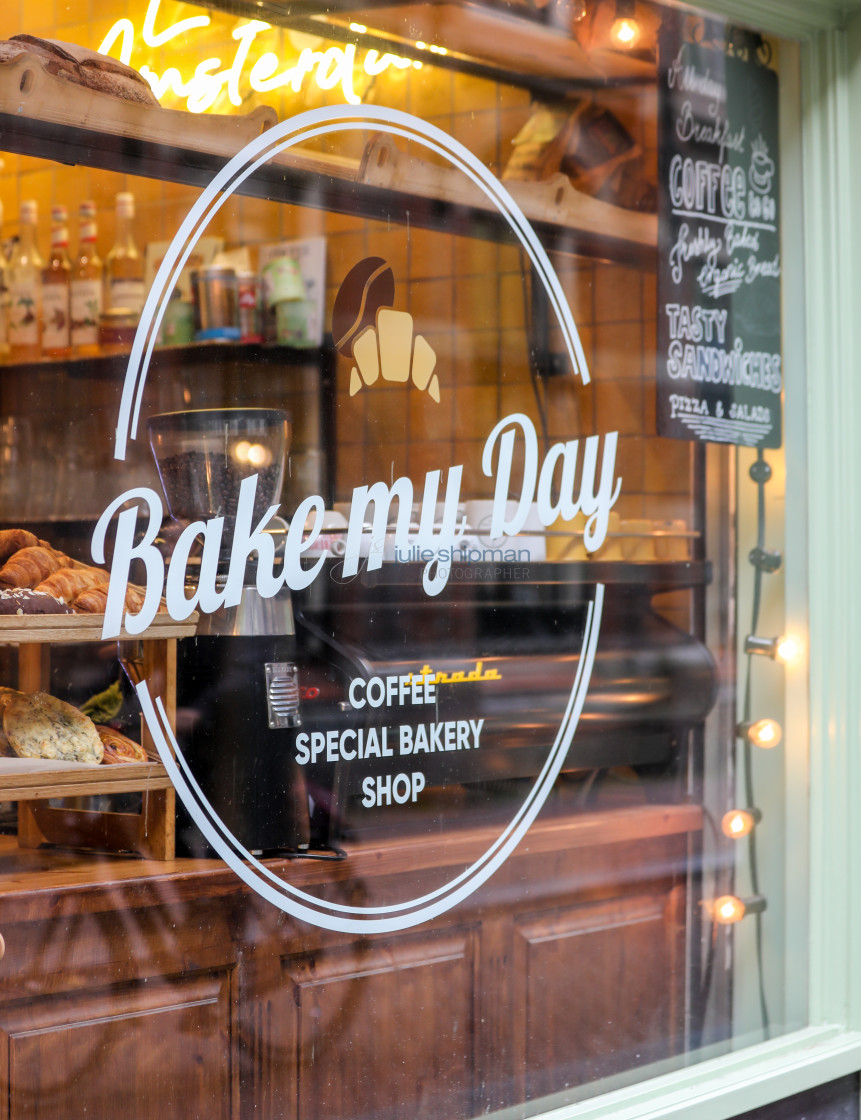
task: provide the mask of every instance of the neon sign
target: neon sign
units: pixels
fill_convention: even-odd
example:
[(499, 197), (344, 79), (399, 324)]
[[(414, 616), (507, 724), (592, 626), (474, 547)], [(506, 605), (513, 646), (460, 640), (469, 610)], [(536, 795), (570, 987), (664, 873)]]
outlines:
[[(146, 64), (140, 67), (140, 73), (148, 82), (159, 100), (169, 93), (185, 99), (188, 111), (199, 113), (211, 108), (224, 88), (232, 105), (239, 107), (243, 104), (241, 85), (245, 79), (253, 92), (266, 93), (287, 85), (297, 94), (311, 74), (320, 89), (327, 90), (340, 86), (343, 97), (349, 104), (357, 105), (362, 102), (353, 85), (357, 45), (332, 46), (321, 52), (305, 46), (292, 66), (283, 67), (283, 60), (269, 50), (249, 65), (251, 47), (258, 35), (272, 29), (270, 24), (259, 20), (251, 20), (238, 26), (231, 34), (237, 45), (232, 62), (226, 68), (219, 57), (208, 58), (198, 63), (192, 75), (185, 78), (177, 67), (169, 67), (159, 74)], [(141, 31), (142, 43), (151, 48), (158, 48), (179, 36), (210, 26), (210, 16), (202, 15), (183, 19), (159, 32), (154, 29), (161, 0), (149, 0)], [(97, 50), (106, 56), (119, 40), (119, 59), (129, 66), (136, 41), (136, 29), (132, 20), (125, 17), (114, 22)], [(372, 48), (365, 52), (362, 69), (371, 79), (392, 67), (396, 69), (421, 68), (421, 63), (388, 52), (382, 53)]]

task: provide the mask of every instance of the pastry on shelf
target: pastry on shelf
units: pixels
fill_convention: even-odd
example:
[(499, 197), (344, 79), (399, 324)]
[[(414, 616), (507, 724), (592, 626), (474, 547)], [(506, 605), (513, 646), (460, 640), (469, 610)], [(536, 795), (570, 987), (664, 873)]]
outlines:
[(74, 613), (73, 608), (47, 591), (27, 588), (8, 588), (0, 590), (0, 616), (47, 615), (65, 615)]
[(75, 707), (45, 692), (37, 692), (27, 695), (12, 696), (4, 705), (2, 721), (3, 731), (15, 754), (22, 758), (101, 763), (104, 754), (102, 741), (92, 721)]
[(148, 757), (143, 747), (122, 733), (108, 726), (102, 725), (95, 725), (104, 748), (103, 763), (108, 764), (122, 764), (132, 762), (149, 762)]
[(35, 590), (49, 593), (64, 603), (71, 604), (85, 591), (107, 583), (110, 577), (108, 572), (103, 569), (81, 565), (77, 567), (67, 567), (59, 569), (38, 584)]
[(71, 561), (68, 556), (43, 543), (19, 549), (0, 568), (0, 588), (35, 588), (50, 575), (62, 568), (70, 566)]

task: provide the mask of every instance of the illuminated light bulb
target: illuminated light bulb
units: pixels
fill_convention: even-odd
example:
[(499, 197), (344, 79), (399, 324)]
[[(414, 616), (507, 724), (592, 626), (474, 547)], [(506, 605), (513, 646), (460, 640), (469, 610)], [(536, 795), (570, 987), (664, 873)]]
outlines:
[(447, 48), (442, 47), (438, 47), (437, 50), (439, 54), (444, 56), (447, 55)]
[(427, 44), (422, 41), (416, 41), (415, 45), (417, 49), (424, 50), (428, 49)]
[(797, 638), (791, 635), (787, 635), (776, 639), (775, 646), (775, 658), (785, 663), (791, 662), (795, 660), (800, 656), (802, 649), (802, 644)]
[(423, 68), (423, 63), (418, 60), (414, 60), (412, 63), (413, 68), (419, 70)]
[(734, 895), (724, 895), (715, 900), (713, 913), (715, 919), (719, 924), (728, 925), (738, 922), (745, 916), (746, 908), (744, 901)]
[(799, 657), (803, 648), (802, 641), (791, 634), (773, 638), (765, 638), (754, 635), (750, 635), (745, 638), (744, 645), (744, 653), (770, 657), (774, 660), (779, 660), (785, 663), (793, 661)]
[(249, 453), (252, 445), (244, 439), (235, 445), (233, 453), (235, 459), (241, 463), (249, 462)]
[(363, 34), (367, 32), (367, 26), (359, 23), (355, 23), (351, 22), (349, 25), (350, 29), (356, 33)]
[(611, 41), (617, 46), (626, 49), (631, 49), (637, 44), (640, 38), (640, 26), (636, 18), (634, 0), (617, 0), (615, 16), (610, 32)]
[(760, 810), (747, 810), (733, 809), (724, 814), (721, 821), (721, 827), (724, 835), (732, 839), (739, 839), (749, 834), (761, 818)]
[(752, 745), (765, 749), (776, 747), (782, 740), (782, 727), (776, 720), (769, 718), (763, 718), (754, 722), (743, 723), (738, 726), (737, 733), (740, 737), (747, 738)]
[(763, 913), (767, 906), (767, 901), (764, 897), (757, 895), (742, 899), (733, 895), (724, 895), (715, 900), (712, 907), (712, 912), (714, 919), (718, 924), (725, 925), (735, 924), (749, 914)]

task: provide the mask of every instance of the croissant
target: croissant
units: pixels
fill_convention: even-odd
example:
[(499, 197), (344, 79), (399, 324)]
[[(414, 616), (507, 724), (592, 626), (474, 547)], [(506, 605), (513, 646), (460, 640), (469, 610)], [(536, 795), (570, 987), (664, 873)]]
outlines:
[(0, 569), (0, 586), (33, 589), (48, 576), (69, 564), (69, 558), (62, 553), (40, 544), (20, 549), (12, 555)]
[(47, 592), (64, 603), (72, 603), (83, 592), (92, 587), (96, 587), (109, 580), (109, 572), (93, 567), (81, 566), (73, 568), (62, 568), (50, 575), (37, 586), (35, 590)]
[[(101, 583), (83, 590), (74, 600), (72, 604), (75, 610), (86, 613), (104, 613), (107, 601), (108, 588), (106, 583)], [(126, 592), (124, 605), (126, 610), (136, 612), (140, 610), (144, 602), (144, 594), (143, 590), (133, 585), (128, 585)]]
[(17, 551), (26, 547), (36, 546), (39, 542), (38, 538), (28, 530), (17, 528), (19, 529), (9, 529), (0, 531), (0, 561), (5, 561)]
[(121, 733), (107, 726), (97, 724), (96, 728), (104, 748), (103, 763), (108, 764), (119, 764), (129, 762), (145, 762), (150, 761), (143, 747)]

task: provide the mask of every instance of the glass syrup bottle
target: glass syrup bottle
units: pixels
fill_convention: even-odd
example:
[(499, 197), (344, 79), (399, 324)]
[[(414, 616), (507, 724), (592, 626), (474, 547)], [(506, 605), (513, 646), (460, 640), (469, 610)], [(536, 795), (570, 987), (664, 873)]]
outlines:
[(65, 205), (55, 205), (52, 209), (51, 247), (48, 261), (42, 271), (42, 353), (44, 357), (55, 360), (69, 358), (71, 351), (70, 328), (70, 301), (71, 267), (68, 251), (68, 211)]
[(96, 356), (99, 352), (99, 326), (103, 303), (103, 264), (97, 252), (97, 238), (98, 234), (95, 202), (85, 201), (79, 205), (79, 243), (78, 252), (72, 267), (71, 290), (71, 342), (73, 354), (78, 357)]
[(135, 203), (133, 193), (123, 192), (116, 195), (116, 240), (105, 261), (105, 309), (127, 308), (139, 318), (144, 302), (144, 261), (136, 245), (134, 233)]
[(13, 362), (38, 360), (41, 356), (40, 336), (42, 271), (44, 263), (37, 245), (38, 206), (35, 200), (26, 200), (21, 203), (19, 236), (11, 256), (8, 269), (9, 304), (8, 327), (10, 358)]

